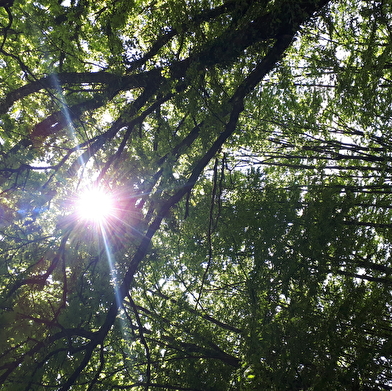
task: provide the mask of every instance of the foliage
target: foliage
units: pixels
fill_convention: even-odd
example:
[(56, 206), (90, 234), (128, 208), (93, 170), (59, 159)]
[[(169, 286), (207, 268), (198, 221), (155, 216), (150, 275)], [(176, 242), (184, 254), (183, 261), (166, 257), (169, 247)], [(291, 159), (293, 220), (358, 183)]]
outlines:
[[(391, 114), (391, 1), (285, 0), (216, 0), (0, 1), (0, 290), (0, 384), (4, 390), (377, 390), (392, 390), (391, 341)], [(115, 211), (103, 222), (82, 219), (75, 205), (84, 188), (98, 187), (113, 196)]]

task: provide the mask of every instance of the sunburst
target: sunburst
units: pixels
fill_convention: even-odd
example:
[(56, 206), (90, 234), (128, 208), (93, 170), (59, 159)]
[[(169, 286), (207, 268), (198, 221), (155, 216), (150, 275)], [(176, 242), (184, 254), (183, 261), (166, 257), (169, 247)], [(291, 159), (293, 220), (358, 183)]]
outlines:
[(114, 215), (115, 207), (115, 203), (112, 195), (108, 192), (98, 187), (91, 187), (82, 191), (79, 195), (77, 199), (75, 204), (76, 208), (76, 213), (79, 218), (85, 221), (98, 224), (104, 224), (110, 217)]

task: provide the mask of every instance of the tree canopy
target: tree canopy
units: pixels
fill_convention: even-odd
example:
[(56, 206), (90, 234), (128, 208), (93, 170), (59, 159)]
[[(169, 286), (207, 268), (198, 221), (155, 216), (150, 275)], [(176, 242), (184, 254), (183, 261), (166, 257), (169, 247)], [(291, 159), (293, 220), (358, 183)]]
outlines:
[(392, 83), (392, 0), (107, 0), (0, 0), (0, 384), (3, 390), (191, 390), (195, 391), (258, 390), (392, 390), (392, 261), (391, 153)]

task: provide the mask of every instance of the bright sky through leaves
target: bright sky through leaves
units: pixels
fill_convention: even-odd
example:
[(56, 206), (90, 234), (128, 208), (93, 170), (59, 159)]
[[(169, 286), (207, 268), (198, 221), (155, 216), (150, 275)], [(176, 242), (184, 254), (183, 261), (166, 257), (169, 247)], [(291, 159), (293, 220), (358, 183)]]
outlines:
[(79, 217), (83, 219), (91, 222), (102, 223), (113, 213), (114, 207), (113, 200), (110, 194), (103, 190), (98, 188), (90, 188), (81, 192), (76, 203), (76, 211)]

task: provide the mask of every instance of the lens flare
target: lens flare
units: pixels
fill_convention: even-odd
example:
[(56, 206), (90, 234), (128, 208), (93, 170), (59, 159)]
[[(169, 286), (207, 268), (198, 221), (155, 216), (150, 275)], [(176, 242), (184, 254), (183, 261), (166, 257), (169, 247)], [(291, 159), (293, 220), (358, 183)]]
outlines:
[(114, 213), (114, 201), (111, 195), (102, 189), (96, 188), (90, 188), (81, 192), (76, 202), (76, 210), (78, 217), (84, 220), (89, 222), (102, 224)]

